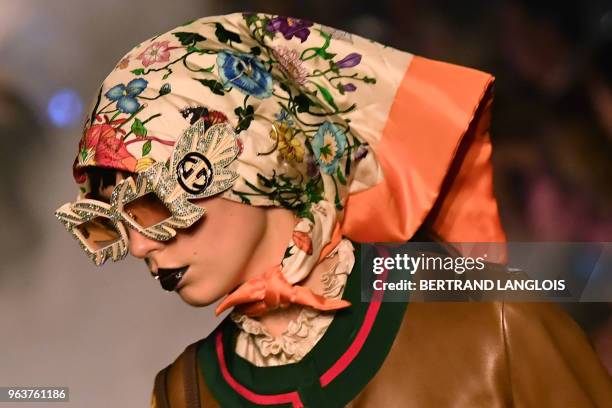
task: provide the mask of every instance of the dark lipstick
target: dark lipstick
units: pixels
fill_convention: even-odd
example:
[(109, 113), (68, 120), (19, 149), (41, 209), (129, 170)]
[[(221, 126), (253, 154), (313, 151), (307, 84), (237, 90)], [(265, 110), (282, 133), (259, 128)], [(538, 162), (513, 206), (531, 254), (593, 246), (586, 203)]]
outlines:
[(163, 289), (167, 291), (174, 291), (177, 287), (180, 281), (188, 268), (188, 266), (177, 268), (159, 268), (157, 272), (157, 277)]

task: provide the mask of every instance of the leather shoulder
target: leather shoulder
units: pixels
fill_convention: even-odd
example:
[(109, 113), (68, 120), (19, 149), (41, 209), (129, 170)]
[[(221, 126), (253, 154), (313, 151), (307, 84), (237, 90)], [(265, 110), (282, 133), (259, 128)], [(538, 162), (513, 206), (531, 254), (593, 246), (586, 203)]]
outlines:
[(515, 404), (523, 406), (612, 406), (612, 379), (594, 351), (585, 334), (574, 320), (558, 305), (550, 303), (505, 303), (504, 308), (504, 337), (508, 358), (508, 368)]
[(399, 332), (381, 369), (355, 401), (355, 407), (366, 407), (375, 404), (390, 407), (416, 406), (491, 407), (526, 406), (612, 406), (612, 384), (608, 375), (576, 323), (558, 306), (550, 303), (458, 302), (440, 302), (436, 303), (413, 303), (408, 305)]
[(197, 347), (198, 343), (194, 343), (189, 346), (176, 358), (174, 362), (159, 372), (156, 377), (152, 400), (152, 407), (157, 408), (215, 408), (219, 407), (206, 385), (197, 362)]
[(511, 399), (511, 391), (508, 385), (505, 354), (503, 344), (502, 303), (449, 302), (415, 303), (408, 304), (401, 326), (390, 351), (380, 370), (355, 401), (355, 407), (383, 406), (388, 407), (503, 407), (508, 406)]

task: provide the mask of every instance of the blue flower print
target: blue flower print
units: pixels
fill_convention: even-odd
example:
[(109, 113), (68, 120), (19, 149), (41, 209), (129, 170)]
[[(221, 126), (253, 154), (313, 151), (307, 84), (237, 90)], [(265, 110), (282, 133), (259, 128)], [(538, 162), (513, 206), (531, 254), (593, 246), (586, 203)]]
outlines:
[(146, 80), (141, 78), (137, 78), (130, 81), (127, 85), (121, 84), (116, 85), (104, 94), (109, 100), (117, 102), (117, 107), (119, 111), (130, 114), (135, 112), (140, 108), (140, 104), (137, 100), (137, 96), (144, 91), (148, 84)]
[(320, 126), (311, 143), (316, 160), (319, 164), (321, 171), (328, 174), (333, 174), (336, 170), (339, 159), (341, 158), (346, 148), (346, 137), (343, 131), (330, 122), (325, 122)]
[(272, 95), (273, 85), (272, 77), (259, 60), (254, 55), (222, 51), (217, 54), (217, 61), (218, 71), (224, 86), (230, 85), (239, 89), (242, 93), (253, 96), (260, 99), (268, 98)]

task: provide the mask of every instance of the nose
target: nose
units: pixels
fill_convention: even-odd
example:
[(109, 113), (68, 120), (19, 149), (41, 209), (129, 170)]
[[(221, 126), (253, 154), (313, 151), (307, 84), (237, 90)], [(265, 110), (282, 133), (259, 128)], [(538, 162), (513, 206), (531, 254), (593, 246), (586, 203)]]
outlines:
[(146, 237), (134, 229), (127, 227), (128, 235), (128, 248), (131, 255), (137, 258), (143, 259), (148, 258), (152, 251), (158, 250), (163, 248), (163, 243)]

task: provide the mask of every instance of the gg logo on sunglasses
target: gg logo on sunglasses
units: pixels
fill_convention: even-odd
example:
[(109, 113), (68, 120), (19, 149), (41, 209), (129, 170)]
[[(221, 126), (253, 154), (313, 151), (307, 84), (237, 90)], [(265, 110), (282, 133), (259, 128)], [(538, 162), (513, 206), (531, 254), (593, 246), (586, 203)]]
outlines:
[(227, 167), (237, 156), (240, 150), (233, 128), (227, 123), (216, 124), (207, 129), (201, 120), (188, 128), (178, 140), (168, 163), (157, 162), (146, 170), (124, 180), (116, 185), (110, 197), (110, 203), (80, 197), (76, 202), (63, 204), (55, 213), (57, 218), (79, 242), (82, 248), (96, 265), (102, 265), (109, 257), (115, 261), (122, 259), (127, 255), (128, 234), (124, 224), (151, 239), (167, 241), (176, 235), (176, 229), (189, 227), (205, 214), (205, 209), (189, 201), (204, 198), (223, 192), (232, 186), (239, 174)]
[(206, 190), (212, 181), (213, 173), (212, 163), (203, 155), (197, 152), (190, 152), (177, 164), (177, 181), (185, 191), (195, 195), (199, 194)]

